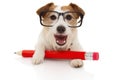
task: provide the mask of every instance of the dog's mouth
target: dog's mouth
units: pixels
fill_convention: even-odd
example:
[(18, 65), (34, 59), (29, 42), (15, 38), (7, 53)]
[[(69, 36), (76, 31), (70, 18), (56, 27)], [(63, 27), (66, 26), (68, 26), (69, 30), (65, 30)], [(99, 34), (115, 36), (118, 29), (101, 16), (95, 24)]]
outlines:
[(56, 39), (56, 43), (60, 46), (62, 46), (66, 44), (67, 40), (67, 35), (54, 35), (55, 39)]

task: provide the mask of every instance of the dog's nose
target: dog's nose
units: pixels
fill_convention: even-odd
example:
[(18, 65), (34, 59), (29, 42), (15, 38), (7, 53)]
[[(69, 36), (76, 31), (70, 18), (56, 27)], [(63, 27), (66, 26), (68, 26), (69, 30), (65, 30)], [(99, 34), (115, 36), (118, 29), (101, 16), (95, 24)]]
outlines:
[(66, 29), (64, 26), (59, 26), (58, 25), (57, 30), (59, 33), (64, 33)]

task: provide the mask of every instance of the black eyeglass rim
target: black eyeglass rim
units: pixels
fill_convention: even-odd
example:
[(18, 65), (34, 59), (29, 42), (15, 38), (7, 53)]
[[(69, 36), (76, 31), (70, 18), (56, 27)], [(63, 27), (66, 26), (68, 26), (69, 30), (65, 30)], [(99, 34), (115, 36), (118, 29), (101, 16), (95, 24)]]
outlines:
[(58, 17), (61, 15), (63, 16), (64, 14), (69, 13), (78, 13), (80, 15), (81, 19), (79, 22), (81, 24), (78, 26), (70, 26), (68, 27), (74, 28), (81, 27), (84, 15), (83, 16), (80, 12), (74, 11), (69, 11), (62, 13), (55, 11), (50, 10), (48, 11), (49, 10), (45, 10), (43, 11), (39, 14), (40, 20), (40, 24), (46, 27), (52, 27), (54, 25), (44, 25), (42, 22), (42, 17), (44, 13), (49, 12), (54, 12), (60, 15)]

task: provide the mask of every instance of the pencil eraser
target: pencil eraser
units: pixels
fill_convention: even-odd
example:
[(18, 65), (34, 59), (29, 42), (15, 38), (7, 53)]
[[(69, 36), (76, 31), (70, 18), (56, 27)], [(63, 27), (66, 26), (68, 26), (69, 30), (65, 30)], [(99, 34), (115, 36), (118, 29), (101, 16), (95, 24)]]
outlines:
[(93, 60), (98, 60), (99, 58), (99, 53), (98, 52), (94, 52), (93, 55)]

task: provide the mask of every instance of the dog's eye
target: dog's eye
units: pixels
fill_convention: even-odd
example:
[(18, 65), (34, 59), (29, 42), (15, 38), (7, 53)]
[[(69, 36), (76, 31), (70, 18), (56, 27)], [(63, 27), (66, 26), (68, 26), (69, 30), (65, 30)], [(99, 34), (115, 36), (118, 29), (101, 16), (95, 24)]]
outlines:
[(50, 18), (52, 20), (56, 20), (57, 17), (55, 15), (51, 15)]
[(70, 15), (66, 15), (66, 17), (64, 17), (68, 20), (71, 20), (72, 18), (72, 16)]

